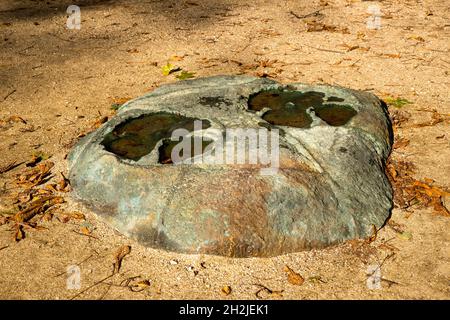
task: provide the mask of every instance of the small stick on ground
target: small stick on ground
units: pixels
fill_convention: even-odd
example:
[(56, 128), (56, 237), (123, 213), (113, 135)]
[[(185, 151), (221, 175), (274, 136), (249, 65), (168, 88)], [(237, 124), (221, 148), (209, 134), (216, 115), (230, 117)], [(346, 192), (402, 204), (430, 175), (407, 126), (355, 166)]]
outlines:
[(99, 238), (95, 236), (89, 234), (85, 234), (77, 231), (76, 230), (72, 230), (74, 233), (85, 236), (98, 240)]
[(89, 290), (94, 287), (102, 283), (108, 279), (117, 274), (114, 273), (96, 282), (92, 285), (81, 291), (71, 298), (68, 300), (72, 300)]
[(18, 162), (14, 161), (12, 162), (7, 165), (3, 167), (0, 167), (0, 174), (6, 173), (7, 172), (19, 166), (25, 162), (16, 163)]
[(299, 15), (292, 11), (290, 11), (290, 14), (294, 16), (294, 17), (298, 19), (302, 19), (313, 16), (317, 16), (320, 15), (320, 11), (322, 10), (316, 10), (318, 11), (314, 11), (314, 12), (303, 15)]

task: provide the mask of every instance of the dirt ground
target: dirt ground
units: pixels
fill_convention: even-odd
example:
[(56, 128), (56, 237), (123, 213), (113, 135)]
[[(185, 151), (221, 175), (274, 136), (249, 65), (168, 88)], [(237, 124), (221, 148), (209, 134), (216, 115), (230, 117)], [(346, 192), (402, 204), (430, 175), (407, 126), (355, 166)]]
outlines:
[[(395, 120), (396, 147), (391, 156), (396, 163), (412, 163), (415, 168), (409, 179), (422, 181), (442, 195), (450, 189), (450, 76), (450, 2), (437, 0), (379, 1), (340, 0), (312, 1), (240, 1), (236, 0), (140, 1), (76, 1), (81, 9), (81, 30), (69, 30), (66, 26), (68, 1), (46, 1), (0, 0), (0, 169), (14, 162), (20, 165), (0, 175), (0, 210), (4, 217), (18, 209), (18, 194), (17, 175), (27, 170), (25, 163), (38, 153), (54, 163), (52, 182), (60, 180), (59, 171), (67, 173), (65, 156), (80, 135), (93, 129), (102, 117), (113, 115), (112, 105), (143, 94), (162, 84), (177, 81), (176, 73), (164, 76), (161, 69), (168, 61), (197, 77), (224, 74), (245, 74), (270, 77), (282, 82), (328, 83), (372, 92), (389, 102), (389, 110)], [(13, 239), (15, 225), (8, 223), (0, 226), (0, 299), (389, 299), (450, 299), (450, 218), (434, 207), (415, 203), (399, 204), (393, 210), (389, 224), (379, 231), (375, 241), (351, 241), (328, 249), (307, 251), (270, 258), (233, 259), (206, 255), (185, 255), (146, 248), (122, 236), (99, 220), (92, 213), (72, 202), (69, 193), (62, 193), (67, 202), (57, 208), (51, 221), (44, 221), (41, 214), (33, 219), (40, 228), (24, 228), (26, 238), (17, 242)], [(78, 264), (81, 272), (81, 290), (67, 289), (67, 266)], [(131, 245), (131, 252), (123, 259), (120, 271), (102, 282), (111, 274), (115, 251), (123, 245)], [(366, 285), (371, 266), (381, 266), (381, 289), (371, 289)], [(372, 21), (369, 7), (375, 5), (381, 10), (380, 29), (368, 29), (367, 20)], [(301, 285), (289, 282), (286, 265), (305, 280)], [(76, 219), (74, 212), (84, 213), (85, 219)]]

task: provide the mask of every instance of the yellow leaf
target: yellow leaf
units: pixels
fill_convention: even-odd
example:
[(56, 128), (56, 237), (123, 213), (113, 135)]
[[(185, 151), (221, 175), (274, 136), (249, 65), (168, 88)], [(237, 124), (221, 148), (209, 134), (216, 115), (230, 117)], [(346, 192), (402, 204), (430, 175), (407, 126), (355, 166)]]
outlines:
[(170, 63), (168, 63), (162, 67), (162, 74), (165, 76), (167, 76), (176, 70), (175, 66)]
[(411, 240), (412, 238), (412, 234), (409, 232), (402, 232), (404, 233), (400, 233), (397, 235), (400, 239), (405, 240)]

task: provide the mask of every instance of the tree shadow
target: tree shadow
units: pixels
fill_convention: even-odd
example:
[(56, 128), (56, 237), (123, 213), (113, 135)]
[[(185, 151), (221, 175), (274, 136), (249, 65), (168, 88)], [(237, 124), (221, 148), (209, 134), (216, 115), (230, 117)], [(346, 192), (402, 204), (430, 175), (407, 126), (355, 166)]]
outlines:
[(101, 7), (106, 8), (110, 7), (112, 8), (121, 7), (125, 13), (131, 14), (132, 16), (146, 14), (165, 17), (170, 24), (193, 26), (197, 26), (210, 24), (215, 22), (214, 17), (227, 15), (227, 12), (231, 11), (231, 2), (226, 0), (186, 0), (182, 1), (172, 0), (153, 0), (138, 2), (131, 2), (112, 0), (78, 0), (75, 4), (73, 0), (64, 0), (60, 1), (50, 0), (49, 1), (29, 4), (26, 5), (20, 2), (10, 5), (10, 8), (0, 11), (0, 18), (6, 21), (11, 20), (28, 20), (37, 21), (55, 16), (68, 16), (67, 9), (70, 5), (76, 5), (80, 7), (81, 15), (83, 19), (83, 12), (88, 12), (93, 9), (97, 10)]

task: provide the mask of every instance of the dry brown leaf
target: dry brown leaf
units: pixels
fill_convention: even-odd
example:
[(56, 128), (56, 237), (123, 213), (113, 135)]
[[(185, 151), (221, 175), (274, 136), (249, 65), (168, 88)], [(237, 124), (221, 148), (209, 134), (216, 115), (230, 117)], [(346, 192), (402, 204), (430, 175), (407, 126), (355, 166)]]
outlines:
[(57, 185), (53, 183), (51, 183), (46, 185), (45, 184), (44, 188), (52, 193), (56, 193), (57, 191), (56, 187)]
[(386, 167), (386, 171), (394, 189), (394, 204), (399, 207), (405, 209), (413, 205), (417, 205), (420, 207), (431, 207), (434, 209), (434, 213), (445, 216), (450, 216), (450, 212), (443, 205), (441, 199), (442, 196), (450, 195), (450, 192), (434, 185), (434, 181), (430, 179), (424, 179), (424, 181), (419, 181), (413, 178), (414, 166), (410, 163), (402, 161), (396, 161), (390, 159)]
[(69, 222), (71, 218), (70, 217), (69, 215), (63, 214), (61, 216), (60, 214), (57, 218), (61, 223), (65, 223)]
[(100, 126), (108, 121), (108, 117), (106, 116), (102, 116), (95, 120), (95, 121), (92, 126), (94, 128), (99, 128)]
[(135, 292), (140, 292), (144, 290), (150, 286), (151, 284), (150, 280), (146, 279), (140, 280), (138, 280), (143, 278), (140, 276), (135, 276), (123, 280), (120, 284), (120, 286), (127, 287), (130, 291)]
[(7, 122), (13, 122), (27, 124), (27, 123), (22, 117), (15, 115), (11, 116), (7, 119)]
[(432, 117), (430, 121), (414, 125), (414, 127), (420, 127), (433, 126), (437, 124), (442, 122), (447, 121), (450, 119), (448, 116), (448, 115), (441, 114), (434, 109), (430, 112), (432, 112)]
[(25, 238), (25, 234), (23, 230), (23, 227), (19, 225), (18, 225), (14, 234), (14, 239), (17, 243), (18, 242), (24, 239)]
[(410, 141), (406, 138), (398, 138), (400, 139), (395, 139), (395, 141), (393, 147), (394, 149), (403, 148), (409, 145)]
[(378, 231), (375, 225), (372, 225), (372, 234), (366, 241), (367, 243), (371, 243), (375, 241), (377, 239)]
[(48, 212), (45, 212), (42, 218), (42, 220), (47, 221), (47, 222), (52, 220), (53, 219), (53, 215), (50, 211), (46, 211)]
[(112, 101), (114, 103), (121, 104), (121, 105), (132, 99), (131, 97), (115, 97), (117, 98), (113, 98)]
[(379, 55), (381, 56), (391, 58), (399, 58), (402, 56), (398, 53), (383, 53)]
[(90, 235), (91, 233), (90, 229), (88, 227), (84, 226), (83, 226), (80, 228), (80, 232), (85, 235)]
[(425, 42), (425, 39), (423, 37), (415, 35), (411, 35), (413, 36), (409, 36), (408, 39), (411, 40), (415, 40), (419, 42)]
[(406, 111), (396, 110), (389, 111), (393, 127), (394, 131), (402, 126), (404, 122), (408, 121), (411, 117), (411, 115), (410, 113)]
[(72, 212), (70, 213), (69, 214), (70, 218), (73, 219), (82, 220), (86, 220), (85, 215), (83, 213), (77, 212)]
[(6, 216), (1, 215), (0, 218), (0, 226), (1, 226), (9, 222), (10, 218)]
[(27, 163), (26, 161), (26, 166), (29, 167), (33, 167), (38, 163), (42, 161), (42, 157), (39, 155), (33, 154), (31, 158)]
[(142, 280), (138, 282), (137, 282), (135, 286), (133, 287), (140, 289), (140, 291), (141, 291), (150, 286), (151, 284), (149, 280)]
[(285, 266), (284, 269), (284, 271), (288, 273), (288, 277), (287, 278), (288, 282), (294, 285), (302, 285), (304, 282), (305, 281), (303, 277), (298, 273), (297, 273), (287, 266)]
[(123, 258), (131, 252), (131, 246), (127, 245), (123, 245), (117, 250), (114, 256), (113, 270), (113, 274), (118, 273), (120, 270)]
[(231, 286), (226, 285), (222, 287), (221, 290), (222, 294), (226, 295), (226, 296), (230, 295), (232, 291)]
[(55, 197), (52, 196), (48, 197), (39, 198), (35, 201), (31, 202), (29, 207), (16, 213), (14, 216), (14, 221), (18, 223), (27, 222), (31, 219), (38, 214), (43, 212), (52, 206), (60, 203), (64, 202), (63, 197)]
[(319, 32), (323, 31), (334, 32), (338, 32), (346, 34), (350, 33), (349, 29), (346, 27), (337, 26), (324, 24), (325, 23), (314, 21), (309, 21), (311, 22), (306, 22), (307, 30), (307, 32)]

